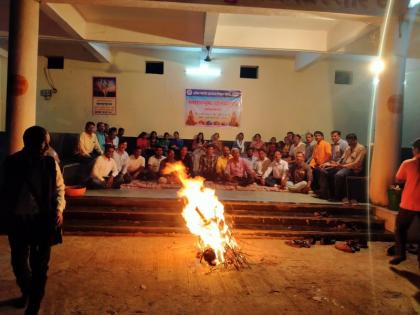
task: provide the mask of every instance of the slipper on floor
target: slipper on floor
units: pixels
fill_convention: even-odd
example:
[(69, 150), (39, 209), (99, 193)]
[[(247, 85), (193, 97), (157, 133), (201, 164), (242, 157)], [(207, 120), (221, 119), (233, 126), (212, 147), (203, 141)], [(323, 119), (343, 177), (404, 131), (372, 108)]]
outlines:
[(311, 247), (311, 243), (305, 240), (289, 240), (285, 242), (286, 245), (297, 248), (309, 248)]
[(336, 243), (335, 248), (338, 250), (349, 253), (355, 253), (355, 250), (350, 246), (346, 243), (339, 243), (341, 244), (337, 244)]

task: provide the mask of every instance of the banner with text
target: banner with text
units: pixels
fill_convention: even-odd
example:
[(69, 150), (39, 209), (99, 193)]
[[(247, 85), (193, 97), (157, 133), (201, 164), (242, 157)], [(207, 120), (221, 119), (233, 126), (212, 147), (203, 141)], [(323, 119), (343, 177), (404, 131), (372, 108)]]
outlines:
[(185, 118), (185, 125), (190, 126), (227, 127), (239, 127), (242, 101), (242, 93), (238, 90), (216, 90), (194, 89), (186, 89)]
[(93, 115), (116, 115), (116, 77), (93, 77), (93, 109)]

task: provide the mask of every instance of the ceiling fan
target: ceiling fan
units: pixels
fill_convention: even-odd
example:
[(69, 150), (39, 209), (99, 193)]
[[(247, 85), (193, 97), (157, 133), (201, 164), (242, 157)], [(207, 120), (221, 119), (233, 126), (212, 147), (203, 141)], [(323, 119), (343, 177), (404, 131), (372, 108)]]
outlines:
[(208, 46), (204, 47), (206, 48), (206, 53), (207, 51), (206, 57), (204, 59), (205, 62), (211, 62), (213, 60), (210, 55), (211, 47), (212, 46)]

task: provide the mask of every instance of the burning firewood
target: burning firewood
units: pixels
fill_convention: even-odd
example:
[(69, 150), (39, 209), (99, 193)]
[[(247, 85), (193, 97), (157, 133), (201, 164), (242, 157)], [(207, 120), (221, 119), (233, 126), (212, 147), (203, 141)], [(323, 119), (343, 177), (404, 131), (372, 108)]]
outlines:
[(215, 194), (214, 190), (204, 186), (204, 179), (200, 177), (192, 178), (188, 178), (184, 165), (180, 162), (168, 164), (162, 173), (167, 174), (175, 173), (178, 177), (183, 187), (178, 192), (178, 196), (183, 199), (185, 205), (183, 209), (182, 214), (191, 233), (198, 236), (198, 244), (200, 263), (203, 259), (211, 266), (223, 265), (226, 267), (233, 266), (238, 270), (249, 266), (245, 257), (236, 242), (224, 218), (224, 207)]

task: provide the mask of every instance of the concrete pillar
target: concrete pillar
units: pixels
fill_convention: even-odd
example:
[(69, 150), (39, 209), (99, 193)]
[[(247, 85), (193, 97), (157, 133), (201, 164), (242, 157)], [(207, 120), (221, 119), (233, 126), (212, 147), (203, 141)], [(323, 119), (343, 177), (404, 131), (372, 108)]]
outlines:
[(40, 3), (36, 0), (14, 0), (10, 2), (9, 42), (8, 65), (8, 80), (6, 108), (6, 131), (8, 135), (9, 145), (8, 144), (9, 153), (13, 153), (21, 149), (23, 146), (22, 136), (25, 129), (35, 124), (36, 118), (36, 96), (37, 74), (38, 43), (39, 25), (39, 17)]
[(379, 77), (379, 82), (376, 89), (374, 134), (373, 153), (371, 164), (370, 181), (370, 198), (372, 203), (383, 206), (387, 206), (388, 202), (387, 189), (394, 182), (395, 174), (398, 168), (400, 162), (402, 119), (404, 84), (405, 76), (405, 68), (409, 37), (411, 27), (410, 22), (404, 19), (408, 5), (406, 1), (402, 0), (389, 0), (390, 8), (388, 18), (385, 18), (382, 28), (382, 41), (379, 56), (385, 63), (385, 69)]

